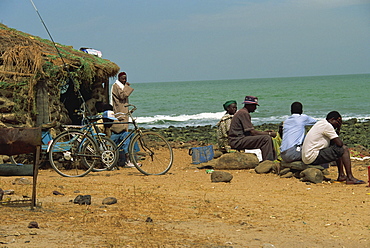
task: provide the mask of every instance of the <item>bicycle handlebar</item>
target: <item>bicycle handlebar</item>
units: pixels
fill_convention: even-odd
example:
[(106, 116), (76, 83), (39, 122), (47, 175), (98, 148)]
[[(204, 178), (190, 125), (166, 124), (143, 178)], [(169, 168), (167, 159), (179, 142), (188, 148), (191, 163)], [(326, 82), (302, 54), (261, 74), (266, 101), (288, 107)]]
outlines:
[[(75, 111), (77, 115), (82, 115), (84, 120), (85, 119), (86, 119), (90, 121), (90, 122), (94, 122), (100, 119), (102, 119), (102, 115), (100, 114), (92, 116), (86, 116), (86, 111), (84, 109), (75, 110)], [(129, 115), (131, 116), (134, 111), (138, 109), (137, 108), (135, 105), (131, 104), (127, 104), (123, 106), (128, 108), (132, 107), (133, 108), (129, 109), (128, 113), (124, 113), (120, 112), (113, 114), (117, 117), (124, 115), (130, 114)]]
[(128, 111), (132, 114), (136, 109), (137, 111), (137, 107), (135, 105), (131, 104), (128, 104), (124, 106), (128, 108), (130, 107), (134, 107), (130, 110)]

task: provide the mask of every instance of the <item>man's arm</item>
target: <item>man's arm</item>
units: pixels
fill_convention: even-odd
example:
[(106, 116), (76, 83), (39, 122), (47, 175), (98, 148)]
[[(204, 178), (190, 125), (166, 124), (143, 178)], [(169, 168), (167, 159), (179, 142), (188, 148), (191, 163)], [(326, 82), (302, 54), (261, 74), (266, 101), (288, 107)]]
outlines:
[(115, 97), (121, 100), (123, 100), (131, 95), (131, 94), (134, 90), (133, 88), (127, 85), (125, 86), (123, 90), (117, 85), (113, 85), (112, 92), (113, 95), (115, 95)]
[(309, 126), (313, 125), (317, 122), (316, 119), (313, 118), (309, 116), (308, 115), (306, 121), (305, 125)]
[(272, 137), (276, 137), (276, 132), (272, 131), (259, 131), (254, 129), (250, 131), (250, 132), (252, 136), (259, 135), (268, 135)]
[(333, 139), (332, 138), (332, 142), (335, 142), (333, 143), (340, 147), (342, 147), (344, 144), (342, 140), (338, 137)]

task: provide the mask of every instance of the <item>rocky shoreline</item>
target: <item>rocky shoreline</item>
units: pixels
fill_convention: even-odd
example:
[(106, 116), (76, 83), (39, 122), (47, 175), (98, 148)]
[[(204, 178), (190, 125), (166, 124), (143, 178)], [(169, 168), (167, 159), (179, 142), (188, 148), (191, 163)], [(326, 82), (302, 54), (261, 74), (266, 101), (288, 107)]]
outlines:
[[(217, 146), (216, 126), (206, 125), (208, 126), (198, 126), (176, 127), (171, 126), (167, 128), (151, 128), (150, 131), (155, 131), (160, 133), (169, 141), (174, 144), (175, 148), (186, 148), (211, 144)], [(343, 141), (348, 147), (355, 147), (360, 146), (366, 149), (370, 149), (370, 135), (368, 135), (370, 131), (370, 121), (360, 122), (356, 119), (350, 119), (349, 121), (344, 121), (342, 126), (341, 131), (340, 137)], [(279, 124), (263, 124), (255, 127), (258, 130), (279, 130)]]

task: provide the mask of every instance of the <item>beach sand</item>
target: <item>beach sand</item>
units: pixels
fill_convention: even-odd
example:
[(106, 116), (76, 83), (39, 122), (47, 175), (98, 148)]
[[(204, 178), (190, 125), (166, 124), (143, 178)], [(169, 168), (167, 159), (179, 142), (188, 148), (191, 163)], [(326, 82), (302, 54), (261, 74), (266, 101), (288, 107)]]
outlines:
[[(328, 183), (312, 184), (301, 182), (295, 178), (281, 178), (274, 174), (257, 174), (252, 170), (229, 170), (234, 178), (230, 183), (212, 183), (209, 174), (193, 165), (187, 149), (174, 149), (175, 159), (173, 167), (168, 174), (161, 176), (144, 176), (134, 168), (128, 168), (107, 172), (92, 173), (82, 178), (63, 178), (52, 170), (40, 170), (37, 191), (39, 206), (34, 212), (28, 207), (1, 207), (0, 247), (370, 247), (370, 189), (367, 184), (357, 185), (348, 185), (340, 183)], [(11, 185), (16, 177), (1, 177), (1, 188), (5, 190), (13, 189), (18, 196), (31, 195), (31, 185)], [(353, 161), (353, 170), (356, 177), (368, 182), (367, 168), (370, 164), (368, 161)], [(92, 196), (92, 205), (77, 205), (72, 202), (79, 194)], [(116, 197), (118, 202), (112, 205), (102, 205), (102, 200), (107, 197)], [(337, 178), (336, 167), (331, 167), (329, 178)], [(30, 221), (37, 221), (39, 228), (27, 228)], [(65, 195), (54, 195), (52, 191), (57, 191)]]

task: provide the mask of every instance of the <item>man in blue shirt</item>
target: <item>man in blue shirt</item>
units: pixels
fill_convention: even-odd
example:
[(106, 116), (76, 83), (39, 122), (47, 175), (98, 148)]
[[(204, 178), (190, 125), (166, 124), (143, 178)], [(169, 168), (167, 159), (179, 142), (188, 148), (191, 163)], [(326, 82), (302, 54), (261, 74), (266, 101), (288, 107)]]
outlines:
[(282, 158), (285, 162), (289, 163), (295, 161), (299, 161), (302, 159), (301, 150), (301, 146), (303, 142), (305, 135), (305, 126), (314, 125), (316, 122), (316, 120), (309, 116), (303, 114), (303, 108), (301, 102), (295, 102), (291, 104), (291, 115), (284, 121), (283, 128), (282, 143), (280, 149)]

